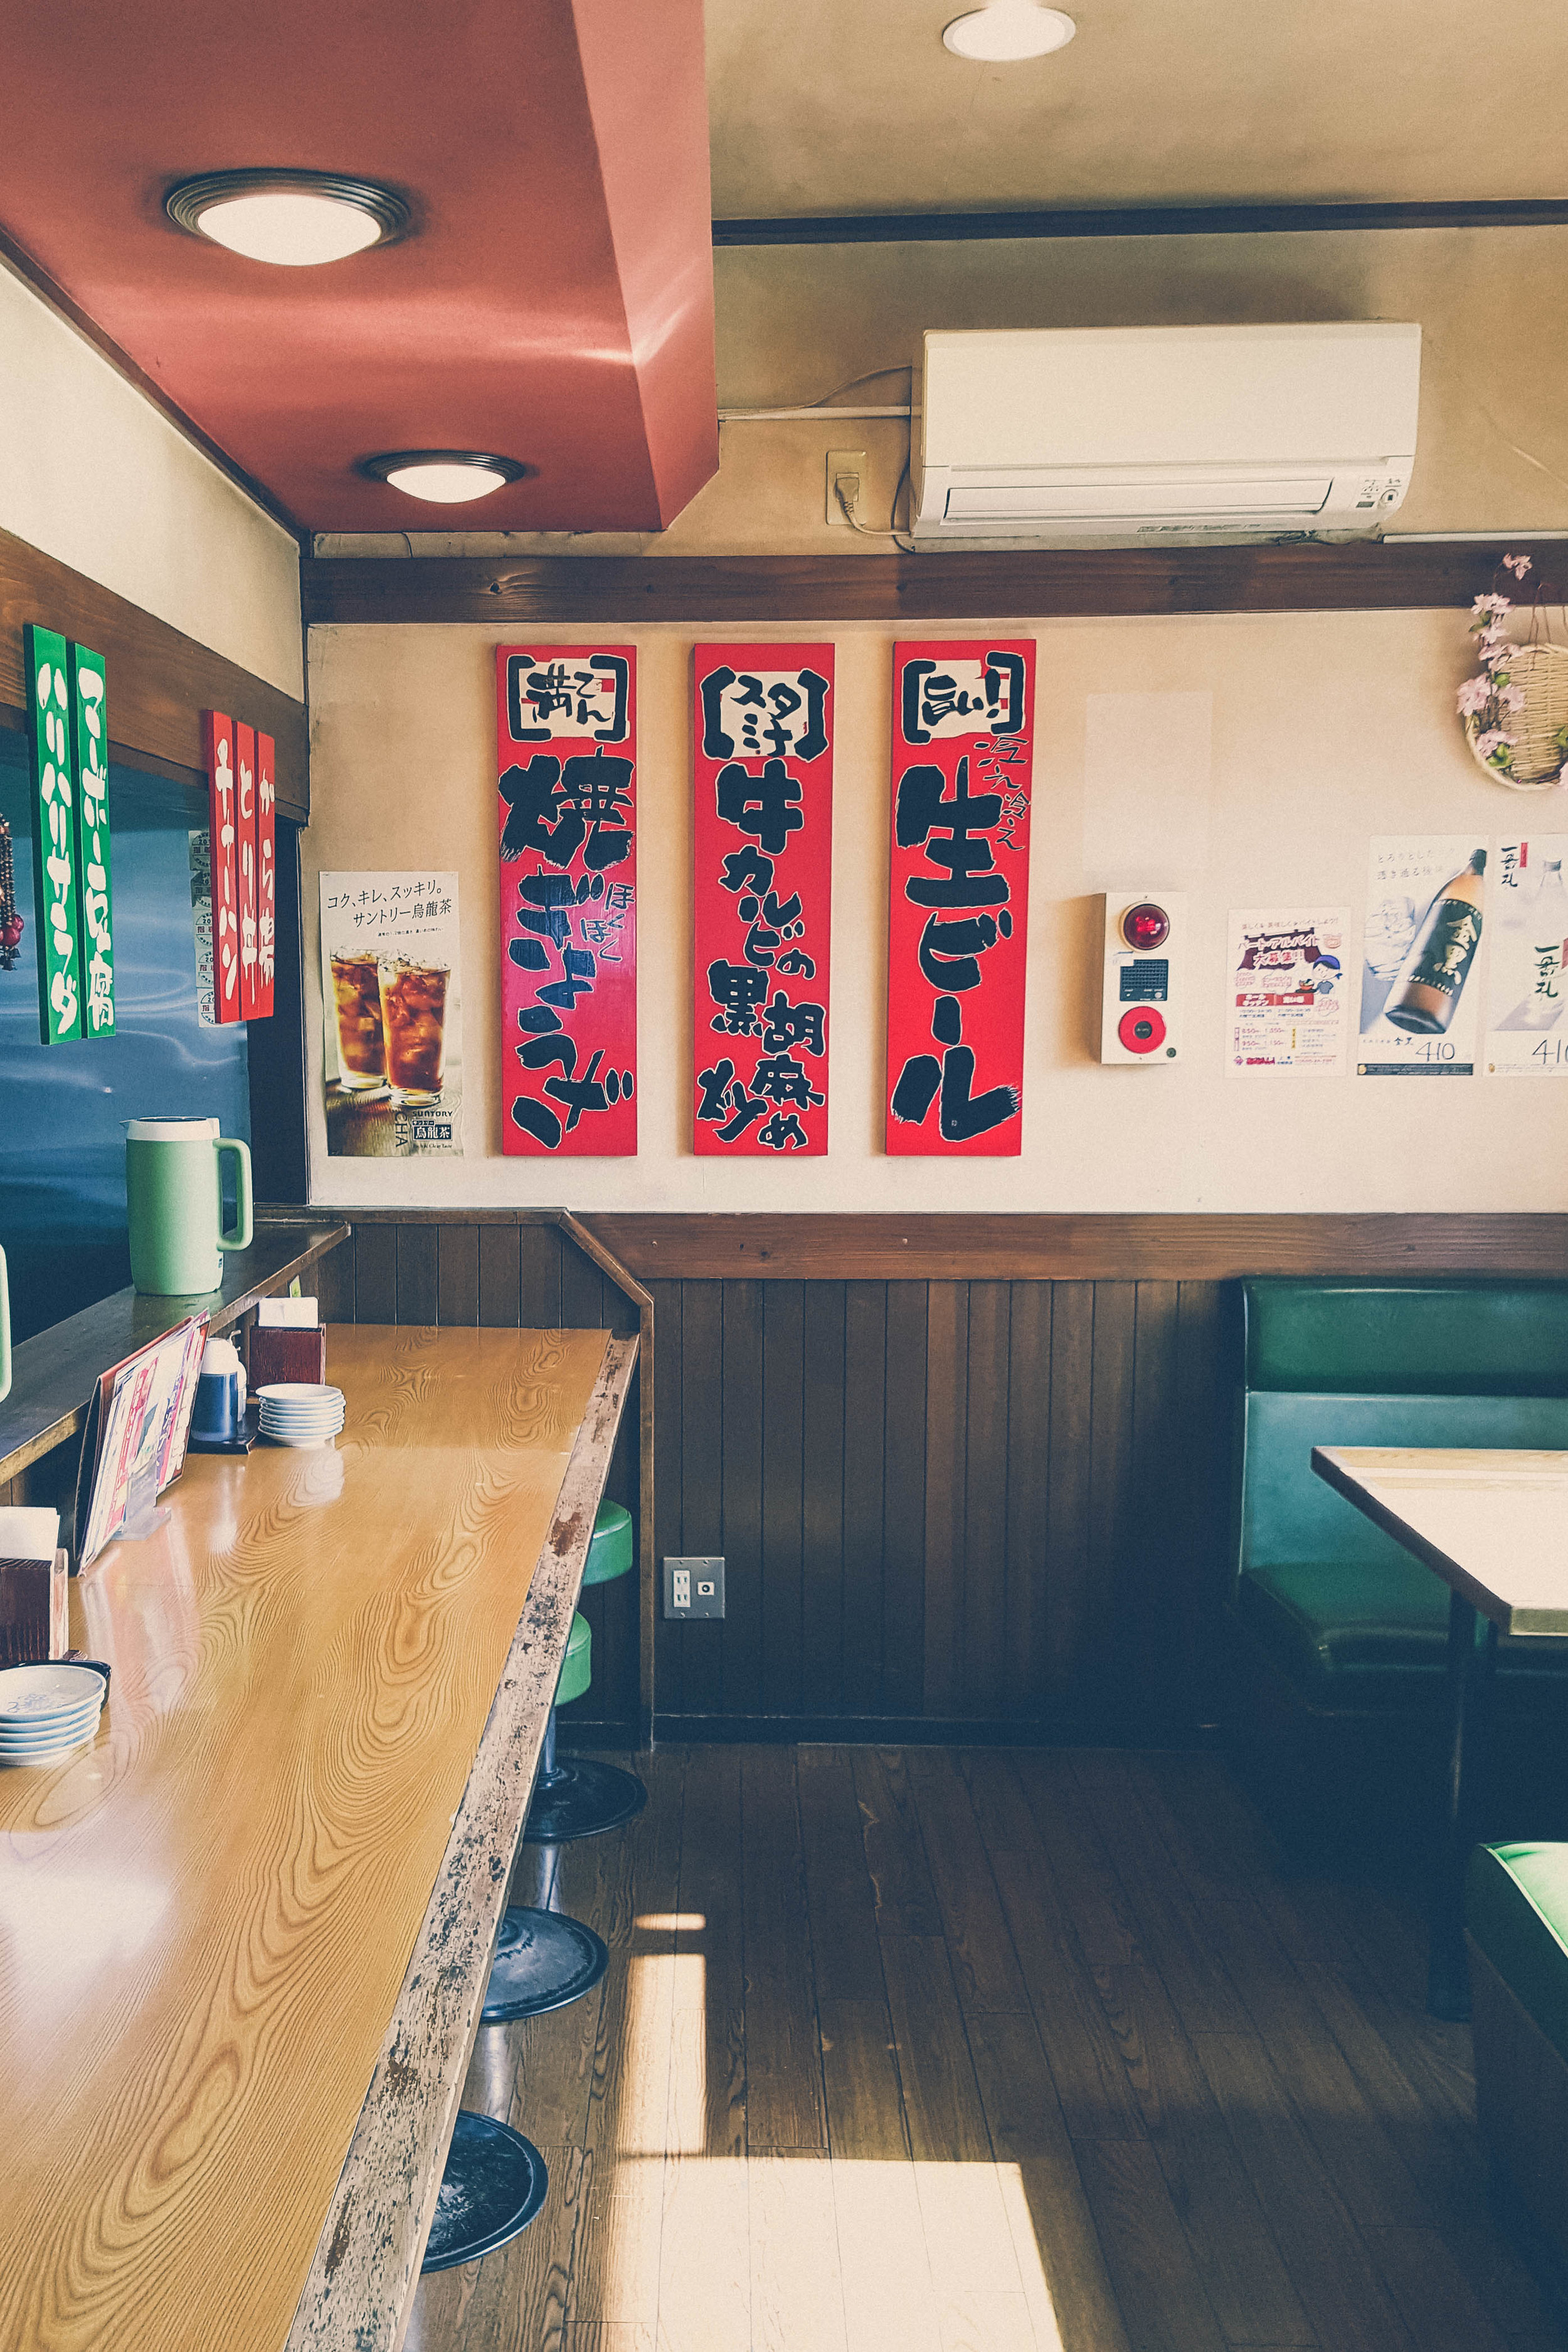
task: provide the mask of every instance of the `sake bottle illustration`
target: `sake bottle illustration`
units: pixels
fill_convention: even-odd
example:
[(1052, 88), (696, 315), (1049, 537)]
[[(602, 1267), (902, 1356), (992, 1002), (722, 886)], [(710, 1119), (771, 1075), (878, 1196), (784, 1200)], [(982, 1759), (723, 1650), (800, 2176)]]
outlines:
[(1426, 1034), (1447, 1032), (1452, 1021), (1481, 937), (1487, 852), (1478, 847), (1468, 863), (1437, 891), (1420, 926), (1384, 1007), (1385, 1019), (1405, 1031)]
[(1565, 1004), (1564, 959), (1568, 952), (1568, 899), (1560, 858), (1542, 860), (1541, 884), (1529, 911), (1528, 931), (1530, 990), (1509, 1025), (1545, 1032), (1556, 1023)]

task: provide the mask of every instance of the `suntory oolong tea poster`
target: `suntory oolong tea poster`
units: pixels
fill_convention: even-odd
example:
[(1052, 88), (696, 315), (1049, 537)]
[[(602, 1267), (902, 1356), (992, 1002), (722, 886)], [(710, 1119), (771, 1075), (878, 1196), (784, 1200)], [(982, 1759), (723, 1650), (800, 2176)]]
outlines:
[(320, 878), (324, 1053), (323, 1083), (329, 1154), (342, 1157), (402, 1157), (462, 1154), (458, 885), (456, 872), (323, 873)]
[(1376, 837), (1371, 845), (1363, 935), (1357, 1074), (1365, 1076), (1469, 1076), (1476, 1071), (1479, 1019), (1477, 964), (1489, 902), (1486, 835)]

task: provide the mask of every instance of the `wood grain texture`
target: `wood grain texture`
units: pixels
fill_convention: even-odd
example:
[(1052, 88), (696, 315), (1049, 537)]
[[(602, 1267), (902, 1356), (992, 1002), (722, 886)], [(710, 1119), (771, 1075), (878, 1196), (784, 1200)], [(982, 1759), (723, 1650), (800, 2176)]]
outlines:
[(118, 733), (110, 745), (111, 759), (127, 754), (205, 786), (201, 712), (213, 708), (274, 737), (279, 813), (299, 824), (308, 824), (310, 813), (307, 721), (303, 704), (9, 532), (0, 530), (0, 704), (19, 714), (26, 708), (22, 646), (23, 623), (44, 616), (52, 627), (102, 652), (109, 665), (111, 716)]
[(0, 1482), (9, 1482), (34, 1462), (79, 1433), (86, 1422), (86, 1400), (100, 1372), (172, 1328), (190, 1313), (207, 1312), (214, 1334), (229, 1329), (264, 1296), (274, 1295), (325, 1260), (350, 1238), (347, 1227), (329, 1219), (302, 1217), (296, 1223), (268, 1223), (258, 1214), (251, 1249), (224, 1255), (224, 1284), (218, 1292), (187, 1299), (141, 1298), (131, 1287), (115, 1293), (15, 1348), (12, 1391), (0, 1405)]
[(813, 556), (305, 559), (300, 569), (306, 623), (511, 625), (551, 622), (672, 622), (1046, 618), (1231, 611), (1391, 610), (1466, 606), (1490, 584), (1505, 550), (1531, 553), (1548, 569), (1557, 559), (1556, 543), (1522, 537), (1481, 543), (1460, 541), (1227, 548), (863, 554), (851, 559)]
[(1568, 1215), (1550, 1213), (1450, 1214), (1036, 1214), (747, 1213), (595, 1213), (580, 1219), (640, 1281), (737, 1277), (765, 1280), (1163, 1280), (1217, 1282), (1245, 1276), (1352, 1276), (1397, 1277), (1490, 1273), (1548, 1276), (1568, 1274)]
[[(122, 2352), (206, 2352), (216, 2342), (282, 2347), (300, 2306), (296, 2344), (393, 2346), (401, 2294), (416, 2267), (510, 1855), (562, 1649), (610, 1436), (595, 1381), (624, 1383), (630, 1363), (606, 1364), (605, 1335), (332, 1330), (328, 1364), (349, 1405), (337, 1448), (188, 1463), (167, 1525), (138, 1546), (113, 1547), (72, 1591), (72, 1639), (113, 1664), (113, 1687), (97, 1742), (56, 1767), (0, 1776), (1, 1880), (8, 1924), (0, 2006), (7, 2054), (6, 2130), (0, 2154), (0, 2341), (64, 2352), (111, 2341)], [(381, 2230), (358, 2162), (342, 2168), (367, 2116), (395, 2126), (395, 2162), (383, 2139), (375, 2179), (395, 2211)], [(584, 1491), (558, 1515), (567, 1465)], [(314, 2258), (323, 2298), (300, 2305)]]

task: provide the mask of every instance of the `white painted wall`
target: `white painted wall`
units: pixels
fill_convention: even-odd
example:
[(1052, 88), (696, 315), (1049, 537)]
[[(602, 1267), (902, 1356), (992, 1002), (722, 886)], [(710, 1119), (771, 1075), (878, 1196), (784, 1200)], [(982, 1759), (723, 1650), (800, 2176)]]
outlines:
[(298, 547), (293, 538), (242, 492), (23, 281), (0, 266), (0, 526), (298, 698), (303, 692)]
[[(1487, 781), (1469, 760), (1453, 716), (1454, 688), (1469, 668), (1463, 614), (1444, 612), (1040, 623), (1024, 1154), (1016, 1160), (888, 1159), (881, 1151), (891, 642), (888, 626), (533, 631), (530, 643), (628, 635), (640, 646), (640, 1155), (634, 1160), (505, 1160), (500, 1147), (493, 631), (464, 626), (316, 628), (311, 633), (313, 822), (304, 838), (313, 1198), (349, 1203), (564, 1203), (584, 1209), (1273, 1211), (1563, 1209), (1568, 1082), (1390, 1079), (1232, 1081), (1223, 1068), (1226, 909), (1282, 901), (1347, 903), (1359, 928), (1370, 836), (1401, 831), (1466, 834), (1479, 842), (1523, 821), (1568, 831), (1568, 819)], [(830, 1150), (826, 1158), (773, 1165), (692, 1156), (689, 647), (704, 640), (833, 637), (838, 646)], [(406, 1163), (326, 1159), (321, 1108), (317, 872), (435, 865), (460, 871), (467, 1158)], [(1089, 1043), (1099, 972), (1096, 887), (1135, 877), (1181, 883), (1191, 894), (1197, 940), (1187, 1058), (1168, 1070), (1102, 1069)], [(1184, 860), (1180, 872), (1138, 877), (1134, 840), (1119, 875), (1106, 871), (1105, 833), (1127, 822), (1116, 763), (1087, 757), (1089, 696), (1110, 692), (1212, 696), (1212, 754), (1170, 761), (1148, 832), (1168, 837), (1174, 794)], [(980, 636), (987, 625), (932, 622), (908, 635)]]

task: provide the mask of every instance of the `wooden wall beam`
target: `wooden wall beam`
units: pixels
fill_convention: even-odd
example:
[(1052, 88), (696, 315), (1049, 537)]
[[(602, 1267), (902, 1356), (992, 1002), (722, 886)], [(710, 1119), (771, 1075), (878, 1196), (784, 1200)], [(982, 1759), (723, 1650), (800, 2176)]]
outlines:
[(714, 220), (711, 234), (715, 247), (751, 247), (1232, 235), (1541, 226), (1568, 224), (1568, 200), (1549, 198), (1184, 205), (756, 217)]
[(205, 784), (200, 718), (204, 709), (215, 709), (272, 735), (276, 742), (279, 813), (301, 824), (309, 820), (308, 732), (304, 704), (9, 532), (0, 531), (0, 704), (19, 716), (26, 708), (22, 625), (37, 621), (102, 653), (108, 661), (111, 757), (179, 774), (194, 784)]
[(630, 1273), (645, 1282), (695, 1279), (926, 1281), (1102, 1280), (1219, 1281), (1247, 1276), (1425, 1277), (1440, 1275), (1568, 1277), (1568, 1213), (1173, 1214), (711, 1214), (592, 1213), (579, 1219)]
[(771, 622), (1166, 615), (1212, 612), (1461, 608), (1491, 586), (1504, 551), (1531, 553), (1540, 579), (1568, 560), (1564, 542), (1521, 535), (1491, 541), (1391, 541), (1351, 544), (863, 555), (609, 558), (312, 557), (300, 567), (306, 623), (368, 624), (475, 623), (500, 629), (532, 624)]

